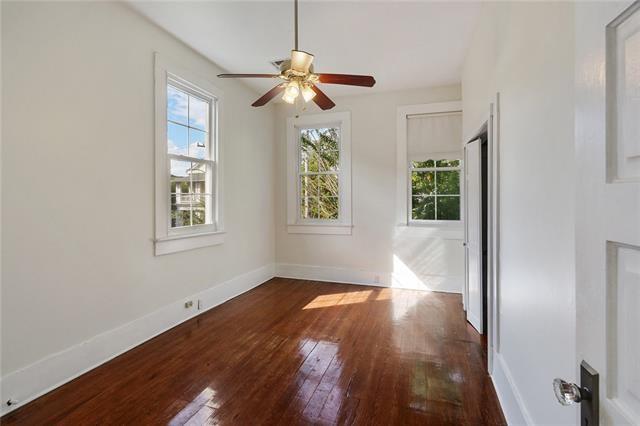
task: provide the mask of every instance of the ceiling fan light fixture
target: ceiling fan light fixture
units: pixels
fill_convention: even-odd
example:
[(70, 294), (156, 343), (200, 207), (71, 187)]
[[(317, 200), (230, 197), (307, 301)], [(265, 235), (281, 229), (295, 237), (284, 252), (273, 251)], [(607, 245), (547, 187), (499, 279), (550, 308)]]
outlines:
[(285, 94), (289, 96), (294, 98), (298, 96), (300, 91), (299, 88), (298, 84), (296, 81), (292, 81), (287, 84), (287, 86), (285, 90)]
[(288, 95), (285, 93), (282, 97), (282, 98), (286, 103), (290, 104), (294, 104), (297, 96), (293, 97)]
[(298, 85), (298, 83), (294, 81), (293, 81), (289, 83), (288, 83), (282, 98), (284, 101), (290, 104), (293, 104), (298, 96), (300, 92)]
[(311, 85), (304, 85), (302, 88), (302, 95), (305, 102), (308, 102), (312, 100), (316, 95), (315, 90), (314, 92), (310, 86)]

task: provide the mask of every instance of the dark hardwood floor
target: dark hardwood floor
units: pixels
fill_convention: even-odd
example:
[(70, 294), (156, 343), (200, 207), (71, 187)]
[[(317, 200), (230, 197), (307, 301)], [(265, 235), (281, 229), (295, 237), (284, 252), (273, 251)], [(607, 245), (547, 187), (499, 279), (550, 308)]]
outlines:
[(276, 278), (143, 344), (2, 418), (2, 425), (23, 424), (43, 425), (200, 424), (250, 425), (267, 424), (359, 424), (506, 425), (490, 379), (485, 371), (485, 356), (481, 338), (465, 321), (459, 295), (305, 281)]

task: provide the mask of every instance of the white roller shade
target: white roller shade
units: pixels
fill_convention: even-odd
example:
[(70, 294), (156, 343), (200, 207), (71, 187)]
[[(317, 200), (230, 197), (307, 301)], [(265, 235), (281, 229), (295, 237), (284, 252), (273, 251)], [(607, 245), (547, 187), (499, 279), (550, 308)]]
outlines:
[(439, 155), (447, 156), (453, 153), (460, 153), (462, 144), (462, 114), (458, 112), (456, 113), (430, 114), (408, 116), (407, 122), (408, 156), (410, 161), (421, 160), (429, 158), (437, 159)]

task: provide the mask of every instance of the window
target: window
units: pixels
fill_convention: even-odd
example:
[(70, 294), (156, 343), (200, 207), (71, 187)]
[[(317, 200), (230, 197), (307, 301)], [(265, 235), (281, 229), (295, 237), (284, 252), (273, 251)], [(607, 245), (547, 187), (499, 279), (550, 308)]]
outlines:
[(328, 127), (324, 128), (313, 128), (299, 129), (299, 155), (300, 161), (299, 178), (300, 186), (299, 190), (300, 208), (299, 214), (301, 219), (339, 220), (339, 129), (335, 127)]
[(294, 233), (351, 234), (350, 177), (350, 113), (329, 113), (329, 114), (307, 115), (288, 119), (288, 160), (289, 164), (288, 183), (288, 231)]
[(174, 81), (170, 80), (167, 86), (167, 151), (170, 162), (169, 170), (170, 182), (170, 227), (175, 228), (212, 224), (213, 199), (212, 188), (213, 179), (212, 174), (213, 164), (210, 151), (210, 137), (211, 131), (209, 118), (214, 101), (188, 89)]
[(460, 221), (460, 159), (427, 159), (423, 161), (412, 161), (410, 165), (411, 180), (411, 220), (417, 220)]
[(216, 90), (209, 82), (200, 80), (188, 72), (169, 65), (156, 55), (156, 255), (222, 243), (222, 229), (221, 222), (218, 141), (217, 119), (220, 101)]
[(396, 215), (398, 226), (423, 225), (445, 228), (462, 233), (460, 180), (461, 174), (463, 150), (462, 121), (462, 103), (458, 101), (437, 103), (399, 106), (397, 110), (396, 169)]

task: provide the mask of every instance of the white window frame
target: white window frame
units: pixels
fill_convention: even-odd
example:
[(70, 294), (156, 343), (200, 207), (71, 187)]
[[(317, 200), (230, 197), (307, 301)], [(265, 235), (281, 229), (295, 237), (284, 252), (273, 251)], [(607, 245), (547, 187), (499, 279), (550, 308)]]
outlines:
[[(221, 106), (222, 92), (208, 81), (170, 61), (156, 53), (155, 58), (155, 240), (155, 256), (224, 243), (222, 177), (221, 147), (220, 138), (219, 121)], [(209, 115), (209, 145), (210, 153), (209, 160), (195, 160), (191, 157), (167, 153), (167, 88), (168, 84), (210, 102)], [(210, 214), (212, 223), (208, 224), (171, 228), (170, 217), (170, 159), (203, 162), (211, 168), (211, 181), (206, 183), (211, 187), (212, 203)]]
[[(408, 174), (407, 179), (408, 189), (407, 187), (408, 203), (407, 212), (408, 216), (407, 220), (409, 225), (425, 226), (434, 225), (460, 225), (462, 221), (462, 184), (463, 160), (460, 153), (453, 152), (449, 153), (439, 153), (429, 154), (427, 159), (413, 160), (423, 162), (431, 159), (435, 162), (439, 160), (459, 160), (459, 167), (435, 167), (421, 168), (412, 168), (412, 161), (407, 162), (407, 166)], [(414, 171), (418, 172), (423, 171), (431, 171), (435, 172), (444, 171), (459, 171), (460, 191), (457, 196), (460, 204), (460, 219), (456, 220), (426, 219), (412, 219), (412, 201), (413, 197), (411, 175)], [(437, 197), (456, 196), (454, 195), (436, 195), (436, 218), (437, 216)], [(437, 188), (437, 180), (436, 182), (436, 190)]]
[[(287, 231), (291, 233), (351, 235), (352, 227), (351, 198), (351, 116), (350, 112), (338, 112), (333, 113), (302, 115), (298, 117), (288, 117), (287, 123)], [(340, 137), (339, 144), (338, 189), (339, 193), (338, 200), (339, 206), (338, 219), (302, 219), (300, 212), (299, 164), (300, 152), (300, 131), (304, 129), (322, 127), (338, 127)]]
[[(408, 117), (412, 115), (447, 113), (462, 113), (462, 101), (447, 102), (399, 106), (397, 109), (397, 139), (396, 154), (397, 158), (396, 167), (397, 171), (396, 186), (396, 219), (398, 226), (418, 225), (425, 226), (450, 226), (461, 227), (463, 220), (463, 206), (464, 201), (462, 197), (464, 183), (461, 179), (461, 214), (460, 221), (411, 221), (411, 190), (410, 171), (408, 155), (408, 144), (407, 133)], [(452, 158), (456, 159), (461, 157), (462, 153), (456, 153)], [(461, 175), (463, 174), (464, 166), (461, 160)], [(433, 156), (442, 156), (434, 152)], [(462, 146), (462, 140), (459, 145)], [(451, 156), (451, 153), (445, 154)]]

